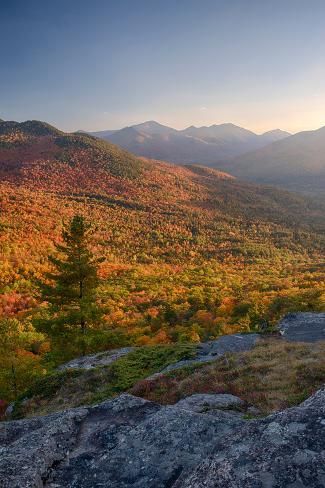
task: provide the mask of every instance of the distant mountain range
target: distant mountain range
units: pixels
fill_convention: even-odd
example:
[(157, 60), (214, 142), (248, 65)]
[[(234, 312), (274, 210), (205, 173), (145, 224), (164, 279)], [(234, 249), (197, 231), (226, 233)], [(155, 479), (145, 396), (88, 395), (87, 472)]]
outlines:
[[(138, 262), (144, 264), (173, 263), (185, 267), (212, 259), (221, 264), (235, 261), (241, 269), (243, 263), (254, 263), (256, 258), (265, 260), (295, 253), (305, 259), (307, 253), (318, 255), (323, 248), (324, 205), (320, 202), (273, 187), (265, 187), (241, 181), (228, 174), (199, 165), (179, 165), (139, 158), (109, 142), (84, 134), (68, 134), (40, 121), (28, 121), (23, 123), (11, 122), (0, 122), (0, 229), (7, 234), (5, 253), (12, 262), (8, 276), (16, 276), (20, 272), (29, 279), (31, 266), (36, 268), (38, 277), (40, 262), (44, 263), (53, 239), (58, 237), (57, 231), (73, 214), (80, 213), (87, 216), (98, 230), (96, 249), (108, 258), (109, 262), (132, 263)], [(23, 261), (16, 259), (15, 249), (20, 251)], [(175, 286), (180, 287), (183, 282), (175, 282)]]
[(275, 130), (258, 135), (246, 129), (230, 124), (213, 125), (209, 127), (189, 127), (183, 130), (177, 130), (154, 121), (148, 121), (141, 124), (123, 128), (119, 130), (109, 130), (90, 133), (93, 135), (109, 141), (120, 146), (137, 155), (181, 164), (187, 164), (198, 163), (211, 166), (220, 161), (234, 157), (263, 147), (271, 142), (278, 141), (291, 135), (289, 133), (279, 130)]
[(258, 135), (248, 130), (232, 124), (213, 125), (209, 127), (189, 127), (183, 130), (176, 130), (153, 121), (143, 123), (115, 131), (94, 132), (93, 135), (110, 141), (136, 154), (154, 159), (164, 160), (180, 164), (200, 164), (217, 168), (227, 172), (244, 180), (265, 184), (279, 185), (291, 190), (320, 195), (325, 195), (325, 127), (318, 130), (302, 132), (294, 135), (277, 129)]
[[(84, 133), (67, 134), (43, 122), (37, 121), (27, 121), (22, 123), (14, 122), (0, 122), (0, 184), (9, 184), (16, 188), (25, 187), (36, 192), (45, 191), (65, 196), (70, 195), (89, 198), (101, 204), (106, 201), (110, 204), (120, 205), (124, 208), (135, 209), (163, 209), (169, 212), (189, 213), (190, 222), (194, 213), (205, 221), (211, 219), (211, 215), (219, 216), (217, 221), (228, 219), (231, 224), (233, 218), (271, 222), (288, 226), (297, 225), (304, 221), (307, 226), (314, 217), (319, 221), (319, 208), (303, 197), (297, 196), (281, 190), (265, 188), (240, 181), (226, 173), (198, 165), (181, 166), (139, 158), (117, 146)], [(148, 131), (153, 127), (150, 122)]]
[(300, 191), (313, 194), (321, 194), (325, 195), (325, 127), (316, 130), (301, 132), (279, 141), (276, 141), (262, 148), (237, 157), (231, 160), (216, 164), (215, 166), (240, 178), (250, 181), (265, 184), (279, 185), (291, 190)]

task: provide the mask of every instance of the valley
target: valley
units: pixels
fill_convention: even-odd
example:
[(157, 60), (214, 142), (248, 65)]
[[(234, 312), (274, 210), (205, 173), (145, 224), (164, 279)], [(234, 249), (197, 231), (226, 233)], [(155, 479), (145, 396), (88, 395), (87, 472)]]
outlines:
[[(197, 342), (229, 333), (257, 331), (262, 323), (271, 328), (284, 313), (299, 310), (324, 310), (324, 208), (320, 202), (284, 191), (243, 182), (226, 173), (196, 165), (177, 166), (162, 162), (136, 157), (107, 142), (83, 134), (66, 134), (46, 124), (36, 121), (19, 124), (0, 122), (1, 226), (1, 257), (0, 308), (7, 325), (16, 320), (25, 331), (47, 310), (40, 297), (37, 283), (52, 269), (47, 257), (53, 252), (55, 243), (59, 243), (63, 223), (80, 213), (94, 226), (91, 244), (93, 253), (100, 258), (98, 301), (105, 311), (103, 322), (88, 332), (87, 353), (114, 347), (182, 342)], [(22, 386), (28, 381), (30, 362), (35, 362), (36, 373), (79, 355), (80, 347), (70, 334), (48, 340), (45, 335), (42, 340), (51, 351), (42, 359), (42, 354), (30, 352), (30, 346), (23, 344), (18, 362), (21, 367)], [(14, 395), (4, 366), (1, 398), (10, 398)]]

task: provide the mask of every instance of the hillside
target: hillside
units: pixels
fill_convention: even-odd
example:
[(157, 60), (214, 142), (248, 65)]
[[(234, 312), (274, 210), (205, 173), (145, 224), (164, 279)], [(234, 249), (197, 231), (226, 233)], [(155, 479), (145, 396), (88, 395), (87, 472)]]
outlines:
[(243, 179), (264, 184), (271, 184), (278, 185), (293, 190), (325, 195), (325, 127), (318, 130), (302, 132), (294, 135), (283, 140), (274, 142), (266, 147), (254, 151), (218, 165), (217, 166)]
[(2, 182), (14, 185), (22, 185), (27, 189), (47, 191), (66, 195), (70, 194), (88, 197), (96, 201), (100, 197), (122, 199), (135, 209), (152, 210), (156, 207), (164, 208), (173, 208), (173, 213), (195, 214), (198, 219), (203, 215), (210, 220), (213, 215), (218, 215), (223, 223), (233, 218), (260, 220), (273, 225), (300, 226), (306, 230), (317, 229), (321, 222), (321, 207), (311, 201), (295, 195), (274, 189), (260, 187), (238, 181), (228, 174), (196, 165), (190, 165), (179, 167), (160, 162), (140, 159), (107, 142), (99, 140), (86, 134), (66, 134), (46, 124), (34, 120), (22, 123), (0, 122), (0, 172)]
[[(50, 186), (61, 185), (63, 190), (69, 190), (63, 185), (75, 185), (76, 189), (82, 182), (77, 180), (77, 172), (82, 178), (83, 184), (87, 186), (87, 172), (92, 172), (93, 176), (95, 170), (98, 177), (102, 174), (106, 176), (132, 178), (137, 177), (144, 167), (145, 163), (123, 150), (119, 148), (86, 134), (66, 134), (43, 122), (35, 121), (28, 121), (23, 123), (11, 122), (0, 122), (0, 174), (2, 180), (13, 182), (35, 182), (40, 181), (40, 185)], [(101, 181), (99, 177), (97, 184)]]
[(197, 163), (211, 165), (222, 159), (227, 159), (264, 146), (270, 142), (286, 138), (289, 134), (283, 131), (277, 130), (260, 135), (232, 124), (213, 125), (209, 127), (189, 127), (183, 130), (176, 130), (153, 121), (148, 121), (143, 123), (113, 131), (94, 132), (93, 135), (110, 141), (138, 155), (155, 159), (163, 160), (181, 164)]
[[(0, 322), (2, 336), (9, 326), (22, 331), (24, 338), (30, 329), (30, 321), (47, 312), (40, 300), (38, 283), (52, 267), (47, 258), (61, 238), (62, 224), (76, 214), (81, 214), (92, 223), (91, 250), (100, 259), (98, 301), (106, 311), (100, 327), (90, 331), (87, 340), (87, 352), (116, 347), (207, 340), (223, 334), (257, 331), (262, 323), (272, 327), (285, 312), (301, 310), (322, 310), (324, 306), (324, 206), (306, 198), (273, 188), (244, 183), (225, 173), (198, 165), (179, 166), (138, 158), (107, 142), (82, 134), (66, 134), (39, 122), (1, 124), (0, 183), (0, 313), (5, 320)], [(81, 355), (77, 340), (64, 336), (49, 342), (52, 350), (46, 364), (37, 362), (42, 358), (40, 346), (27, 346), (22, 351), (22, 371), (17, 389), (25, 388), (29, 381), (29, 361), (35, 361), (37, 375), (53, 364)], [(0, 398), (13, 398), (12, 384), (5, 381), (10, 363), (0, 373)]]

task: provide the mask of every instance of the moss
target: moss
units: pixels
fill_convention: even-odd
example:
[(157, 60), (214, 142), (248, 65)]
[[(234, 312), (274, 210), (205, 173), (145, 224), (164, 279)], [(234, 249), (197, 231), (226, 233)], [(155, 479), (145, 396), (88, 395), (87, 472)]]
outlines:
[(169, 365), (182, 359), (188, 359), (194, 356), (195, 347), (191, 345), (176, 345), (174, 346), (156, 346), (141, 348), (121, 358), (107, 368), (107, 371), (109, 380), (101, 391), (95, 391), (91, 401), (98, 401), (129, 389), (138, 381), (147, 377), (163, 369)]

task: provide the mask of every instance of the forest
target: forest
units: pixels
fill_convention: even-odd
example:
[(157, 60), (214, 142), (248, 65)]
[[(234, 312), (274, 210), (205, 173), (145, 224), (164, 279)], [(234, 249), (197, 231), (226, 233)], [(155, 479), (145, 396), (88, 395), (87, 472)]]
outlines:
[[(181, 343), (196, 343), (234, 332), (271, 331), (285, 313), (304, 310), (324, 310), (325, 299), (323, 207), (321, 203), (270, 187), (261, 187), (241, 182), (224, 173), (198, 166), (179, 167), (136, 158), (108, 143), (83, 135), (66, 135), (46, 125), (37, 125), (5, 127), (0, 123), (1, 161), (0, 209), (0, 316), (1, 338), (0, 399), (6, 402), (14, 400), (37, 379), (50, 373), (58, 364), (80, 355), (128, 345), (147, 345)], [(57, 249), (62, 243), (62, 231), (75, 215), (82, 215), (91, 226), (89, 248), (97, 263), (96, 303), (102, 312), (101, 319), (90, 325), (85, 339), (81, 339), (79, 329), (68, 328), (56, 334), (38, 324), (52, 321), (49, 305), (41, 294), (40, 285), (54, 269), (50, 256), (62, 257)]]

